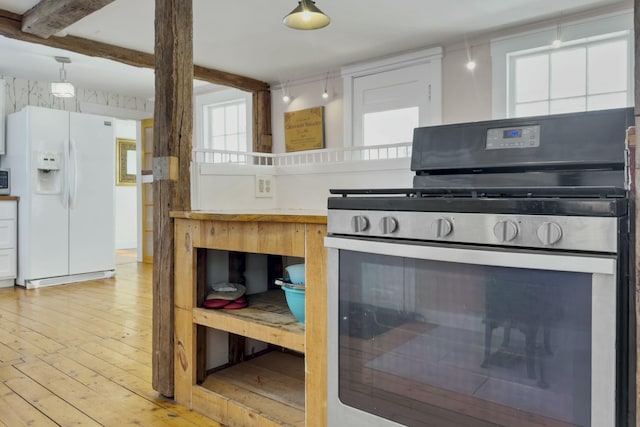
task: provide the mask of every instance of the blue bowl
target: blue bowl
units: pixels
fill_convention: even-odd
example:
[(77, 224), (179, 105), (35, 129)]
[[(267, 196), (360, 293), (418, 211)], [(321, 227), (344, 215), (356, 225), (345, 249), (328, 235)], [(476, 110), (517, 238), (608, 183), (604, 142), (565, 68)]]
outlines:
[(294, 316), (300, 323), (305, 324), (305, 289), (294, 289), (283, 285), (282, 289), (284, 290), (286, 299), (288, 306)]
[(288, 266), (285, 269), (287, 273), (292, 284), (301, 285), (305, 285), (305, 264), (303, 263), (301, 264), (296, 264)]

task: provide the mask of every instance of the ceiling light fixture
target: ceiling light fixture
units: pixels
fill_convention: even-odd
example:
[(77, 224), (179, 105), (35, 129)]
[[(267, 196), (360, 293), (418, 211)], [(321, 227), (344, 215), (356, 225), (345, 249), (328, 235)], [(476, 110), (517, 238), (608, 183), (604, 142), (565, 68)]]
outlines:
[(54, 58), (57, 62), (61, 64), (60, 75), (59, 73), (60, 81), (56, 82), (51, 82), (50, 88), (52, 95), (56, 97), (66, 98), (75, 97), (75, 90), (74, 86), (70, 83), (66, 81), (66, 71), (64, 65), (72, 62), (68, 57), (55, 56)]
[(330, 22), (330, 18), (315, 6), (315, 2), (311, 0), (301, 0), (295, 9), (283, 18), (283, 23), (290, 28), (302, 30), (312, 30), (326, 27)]

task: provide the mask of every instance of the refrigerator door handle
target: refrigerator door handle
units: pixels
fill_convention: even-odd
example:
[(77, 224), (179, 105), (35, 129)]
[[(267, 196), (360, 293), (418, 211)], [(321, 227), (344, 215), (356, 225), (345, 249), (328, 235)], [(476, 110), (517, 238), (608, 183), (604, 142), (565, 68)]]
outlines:
[[(69, 207), (74, 208), (77, 196), (77, 151), (75, 143), (73, 139), (70, 139), (70, 154), (72, 165), (70, 169), (69, 178)], [(71, 188), (71, 184), (74, 186)]]
[(64, 163), (62, 172), (63, 186), (62, 201), (62, 205), (67, 209), (69, 205), (70, 191), (70, 175), (69, 177), (70, 162), (69, 143), (67, 140), (64, 146)]

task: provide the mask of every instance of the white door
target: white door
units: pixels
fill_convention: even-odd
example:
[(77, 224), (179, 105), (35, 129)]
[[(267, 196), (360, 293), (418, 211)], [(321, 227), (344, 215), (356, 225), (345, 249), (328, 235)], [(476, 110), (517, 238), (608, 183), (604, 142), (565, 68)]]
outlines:
[(69, 274), (76, 274), (115, 269), (115, 226), (114, 205), (115, 171), (115, 153), (113, 119), (105, 117), (75, 113), (70, 113), (70, 170), (69, 261)]
[[(28, 175), (30, 186), (27, 190), (32, 202), (27, 227), (20, 230), (26, 230), (26, 235), (20, 237), (20, 241), (28, 240), (26, 265), (24, 275), (27, 280), (40, 278), (62, 276), (68, 274), (68, 215), (65, 185), (65, 178), (67, 166), (65, 156), (68, 137), (68, 112), (41, 108), (30, 107), (27, 112), (27, 134), (28, 142), (25, 149), (30, 151), (26, 157), (27, 161)], [(40, 173), (37, 168), (37, 158), (44, 153), (53, 153), (58, 161), (59, 169)]]

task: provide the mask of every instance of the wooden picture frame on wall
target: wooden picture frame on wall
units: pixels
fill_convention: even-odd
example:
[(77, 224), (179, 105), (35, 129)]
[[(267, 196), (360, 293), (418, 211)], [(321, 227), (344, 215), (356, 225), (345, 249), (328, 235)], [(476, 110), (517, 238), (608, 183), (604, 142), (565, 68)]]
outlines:
[(130, 139), (116, 138), (116, 185), (121, 186), (136, 186), (136, 169), (137, 165), (136, 152), (136, 141)]

